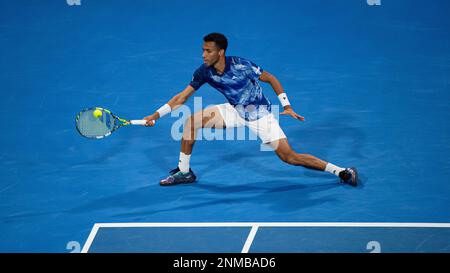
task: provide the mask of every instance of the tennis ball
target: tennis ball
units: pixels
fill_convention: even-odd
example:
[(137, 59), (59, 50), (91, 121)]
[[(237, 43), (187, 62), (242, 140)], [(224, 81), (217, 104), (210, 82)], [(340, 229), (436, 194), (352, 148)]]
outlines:
[(102, 115), (102, 111), (98, 109), (97, 109), (93, 112), (93, 116), (97, 118), (101, 117)]

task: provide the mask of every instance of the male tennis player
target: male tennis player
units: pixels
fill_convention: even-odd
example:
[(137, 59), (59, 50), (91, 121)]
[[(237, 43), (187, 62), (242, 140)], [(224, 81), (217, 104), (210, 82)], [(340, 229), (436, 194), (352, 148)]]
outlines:
[(144, 118), (147, 122), (147, 126), (153, 126), (153, 121), (159, 119), (187, 101), (189, 97), (206, 82), (225, 96), (229, 102), (205, 109), (193, 115), (187, 119), (183, 132), (178, 167), (169, 172), (170, 176), (160, 181), (160, 185), (165, 186), (183, 183), (192, 183), (197, 179), (190, 166), (190, 161), (197, 130), (201, 128), (229, 128), (246, 126), (255, 133), (261, 139), (263, 143), (271, 145), (279, 158), (289, 164), (331, 173), (339, 177), (341, 182), (356, 186), (358, 182), (358, 174), (356, 168), (342, 168), (308, 154), (298, 154), (291, 148), (285, 135), (271, 111), (271, 102), (262, 94), (262, 89), (258, 81), (269, 83), (277, 95), (284, 110), (280, 115), (288, 115), (303, 122), (305, 118), (297, 114), (293, 109), (284, 90), (277, 78), (250, 61), (239, 57), (225, 56), (228, 42), (225, 36), (219, 33), (212, 33), (204, 36), (203, 51), (203, 64), (195, 71), (191, 82), (184, 90), (175, 96), (153, 114)]

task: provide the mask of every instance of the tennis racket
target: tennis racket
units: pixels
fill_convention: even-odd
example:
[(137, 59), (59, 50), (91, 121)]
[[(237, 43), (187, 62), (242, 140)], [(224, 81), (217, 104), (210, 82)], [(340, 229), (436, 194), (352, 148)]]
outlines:
[(126, 120), (115, 115), (107, 109), (102, 108), (98, 107), (91, 108), (85, 109), (78, 113), (75, 120), (76, 122), (76, 128), (79, 133), (83, 136), (87, 138), (94, 139), (100, 139), (111, 135), (111, 133), (124, 126), (133, 125), (142, 125), (142, 126), (146, 124), (146, 120)]

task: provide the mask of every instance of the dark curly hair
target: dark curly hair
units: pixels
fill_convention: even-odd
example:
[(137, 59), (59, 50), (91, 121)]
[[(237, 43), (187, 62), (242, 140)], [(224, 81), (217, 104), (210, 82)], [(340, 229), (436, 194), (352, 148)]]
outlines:
[(228, 42), (227, 39), (223, 34), (219, 33), (211, 33), (205, 36), (204, 36), (203, 40), (206, 42), (215, 42), (215, 43), (219, 49), (224, 49), (225, 52), (228, 46)]

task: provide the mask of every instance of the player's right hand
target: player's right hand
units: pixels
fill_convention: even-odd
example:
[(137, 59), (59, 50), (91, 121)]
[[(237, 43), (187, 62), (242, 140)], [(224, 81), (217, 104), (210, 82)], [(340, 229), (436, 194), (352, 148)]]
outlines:
[(145, 125), (146, 126), (148, 126), (153, 127), (157, 118), (156, 118), (154, 114), (151, 115), (146, 117), (142, 118), (147, 121)]

